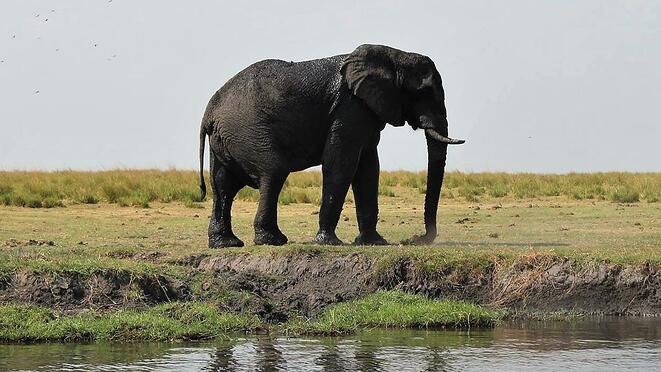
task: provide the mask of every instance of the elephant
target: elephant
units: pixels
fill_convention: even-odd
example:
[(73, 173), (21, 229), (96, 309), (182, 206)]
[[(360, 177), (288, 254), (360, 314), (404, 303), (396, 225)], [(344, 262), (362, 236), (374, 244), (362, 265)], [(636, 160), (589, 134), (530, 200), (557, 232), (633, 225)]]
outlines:
[(424, 211), (425, 235), (415, 237), (415, 242), (428, 244), (437, 236), (436, 217), (446, 160), (447, 146), (465, 142), (448, 137), (448, 124), (441, 76), (430, 58), (420, 54), (402, 51), (388, 46), (363, 44), (357, 47), (352, 53), (299, 62), (270, 59), (254, 63), (235, 75), (212, 96), (204, 112), (199, 137), (200, 184), (201, 198), (205, 199), (206, 189), (203, 170), (206, 137), (210, 148), (210, 181), (213, 192), (213, 208), (208, 230), (209, 248), (240, 247), (244, 244), (233, 232), (231, 224), (231, 209), (234, 197), (241, 188), (248, 186), (259, 190), (258, 208), (254, 220), (254, 244), (259, 245), (283, 245), (289, 240), (279, 229), (277, 221), (277, 203), (279, 194), (289, 173), (321, 164), (322, 170), (322, 196), (319, 214), (319, 228), (313, 243), (336, 245), (343, 244), (335, 232), (346, 195), (351, 184), (354, 195), (359, 233), (353, 243), (361, 245), (382, 245), (388, 242), (377, 232), (379, 161), (377, 150), (381, 132), (387, 123), (397, 127), (407, 123), (414, 129), (424, 129), (428, 153), (428, 172)]

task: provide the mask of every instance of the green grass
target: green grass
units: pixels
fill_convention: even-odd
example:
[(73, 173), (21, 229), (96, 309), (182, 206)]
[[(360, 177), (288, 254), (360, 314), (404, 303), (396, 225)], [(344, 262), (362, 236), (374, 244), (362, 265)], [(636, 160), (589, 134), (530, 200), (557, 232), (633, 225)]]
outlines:
[(0, 242), (0, 276), (9, 275), (19, 270), (27, 270), (31, 272), (47, 274), (64, 272), (90, 275), (100, 271), (110, 271), (123, 272), (138, 277), (156, 276), (160, 274), (178, 277), (184, 275), (184, 268), (179, 266), (154, 263), (142, 260), (133, 260), (128, 255), (114, 254), (118, 251), (123, 253), (129, 251), (137, 253), (142, 251), (135, 248), (112, 248), (90, 249), (80, 244), (73, 247), (49, 246), (33, 246), (27, 245), (15, 247), (4, 246)]
[[(177, 201), (191, 203), (199, 202), (198, 176), (196, 171), (122, 170), (97, 172), (60, 171), (56, 172), (0, 172), (0, 205), (40, 208), (60, 207), (73, 204), (95, 204), (101, 202), (116, 204), (126, 207), (133, 206), (148, 208), (153, 202), (166, 203)], [(448, 172), (445, 178), (444, 195), (458, 195), (468, 202), (479, 202), (486, 197), (497, 199), (504, 198), (516, 198), (520, 199), (553, 196), (564, 196), (578, 200), (609, 200), (615, 202), (635, 203), (641, 201), (656, 203), (661, 199), (661, 173), (602, 173), (554, 175), (545, 174), (473, 173)], [(321, 172), (311, 171), (293, 173), (287, 180), (279, 199), (280, 204), (308, 203), (319, 206), (321, 193)], [(399, 197), (401, 189), (414, 190), (423, 194), (426, 189), (426, 172), (382, 172), (380, 176), (380, 195), (388, 197)], [(258, 201), (259, 195), (257, 190), (245, 188), (239, 192), (237, 199), (245, 201)]]
[(324, 311), (317, 319), (311, 320), (299, 317), (280, 325), (266, 325), (258, 316), (224, 311), (209, 303), (201, 302), (175, 302), (163, 304), (140, 310), (124, 310), (102, 313), (91, 311), (75, 315), (67, 315), (41, 306), (9, 304), (0, 305), (0, 342), (90, 342), (107, 341), (116, 342), (202, 340), (215, 339), (230, 334), (263, 331), (267, 330), (272, 333), (305, 334), (346, 334), (369, 328), (451, 328), (494, 327), (502, 317), (501, 312), (458, 301), (438, 301), (397, 291), (375, 293), (361, 299), (338, 304)]
[(625, 188), (616, 189), (612, 192), (609, 199), (617, 202), (630, 203), (634, 203), (639, 202), (640, 198), (639, 192), (631, 189)]
[(398, 291), (386, 291), (373, 294), (361, 299), (338, 304), (327, 309), (316, 319), (311, 321), (303, 318), (298, 318), (288, 323), (285, 327), (289, 332), (296, 333), (329, 334), (341, 334), (352, 333), (360, 329), (371, 328), (453, 328), (492, 327), (501, 319), (502, 314), (497, 311), (460, 301), (442, 300), (431, 300), (419, 295), (413, 295)]
[(188, 302), (184, 303), (171, 303), (160, 305), (144, 310), (129, 310), (100, 314), (92, 312), (73, 316), (68, 316), (42, 307), (10, 304), (0, 306), (0, 342), (29, 342), (62, 341), (68, 342), (101, 341), (126, 342), (135, 341), (165, 341), (214, 339), (231, 333), (255, 331), (262, 327), (262, 321), (257, 317), (252, 315), (223, 312), (211, 305), (199, 302)]

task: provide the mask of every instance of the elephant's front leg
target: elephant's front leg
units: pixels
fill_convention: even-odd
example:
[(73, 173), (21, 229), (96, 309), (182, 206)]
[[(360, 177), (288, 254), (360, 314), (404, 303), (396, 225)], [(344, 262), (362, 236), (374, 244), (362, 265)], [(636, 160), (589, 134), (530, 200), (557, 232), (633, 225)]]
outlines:
[(356, 205), (356, 212), (360, 234), (355, 239), (354, 244), (367, 245), (385, 245), (389, 243), (377, 232), (376, 227), (378, 216), (378, 197), (379, 175), (379, 163), (376, 145), (372, 145), (363, 149), (355, 176), (352, 182), (352, 186)]
[(319, 215), (319, 230), (314, 240), (317, 244), (340, 245), (344, 243), (337, 237), (335, 232), (346, 195), (350, 184), (355, 174), (360, 156), (361, 146), (357, 143), (332, 136), (337, 136), (337, 133), (333, 133), (327, 142), (322, 163), (323, 186), (322, 193), (322, 202)]

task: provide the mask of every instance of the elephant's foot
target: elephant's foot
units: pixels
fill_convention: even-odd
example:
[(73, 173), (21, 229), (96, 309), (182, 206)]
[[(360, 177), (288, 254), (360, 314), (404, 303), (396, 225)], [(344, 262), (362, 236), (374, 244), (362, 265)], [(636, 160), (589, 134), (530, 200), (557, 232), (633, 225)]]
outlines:
[(209, 242), (208, 244), (209, 248), (216, 248), (237, 247), (244, 247), (244, 242), (234, 235), (225, 236), (217, 235), (214, 236), (209, 236)]
[(361, 233), (356, 237), (354, 241), (354, 245), (388, 245), (388, 243), (378, 232), (374, 231), (369, 233)]
[(262, 229), (256, 229), (254, 243), (257, 245), (271, 245), (278, 246), (286, 244), (288, 242), (288, 238), (280, 231), (276, 229), (275, 231), (270, 231)]
[(313, 243), (319, 244), (322, 245), (343, 245), (344, 243), (338, 238), (334, 232), (331, 232), (320, 230), (317, 234), (313, 241)]

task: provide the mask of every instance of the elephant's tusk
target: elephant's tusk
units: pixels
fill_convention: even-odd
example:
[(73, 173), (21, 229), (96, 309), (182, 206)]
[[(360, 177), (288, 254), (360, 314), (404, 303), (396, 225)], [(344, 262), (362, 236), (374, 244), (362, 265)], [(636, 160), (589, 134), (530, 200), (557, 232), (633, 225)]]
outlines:
[(439, 142), (453, 145), (466, 143), (465, 142), (465, 140), (459, 139), (455, 139), (444, 136), (432, 129), (425, 129), (425, 133), (430, 137), (435, 140)]

